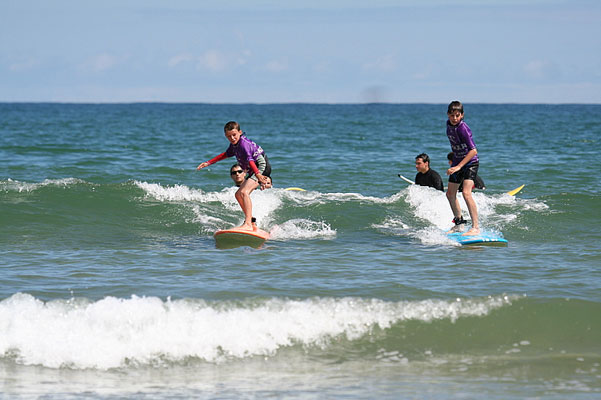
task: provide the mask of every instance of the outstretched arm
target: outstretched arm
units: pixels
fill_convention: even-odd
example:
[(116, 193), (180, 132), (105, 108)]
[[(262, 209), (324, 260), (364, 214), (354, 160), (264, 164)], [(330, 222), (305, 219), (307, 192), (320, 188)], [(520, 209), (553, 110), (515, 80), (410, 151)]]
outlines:
[(224, 153), (222, 153), (210, 160), (202, 163), (197, 167), (197, 170), (199, 170), (213, 164), (226, 158), (227, 158), (225, 151)]

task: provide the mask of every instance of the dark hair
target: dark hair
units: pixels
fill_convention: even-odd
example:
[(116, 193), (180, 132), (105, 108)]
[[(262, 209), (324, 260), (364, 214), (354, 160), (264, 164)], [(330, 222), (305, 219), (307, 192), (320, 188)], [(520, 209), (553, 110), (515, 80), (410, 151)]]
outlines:
[(447, 114), (449, 114), (455, 111), (460, 111), (461, 114), (465, 113), (464, 112), (462, 103), (459, 101), (452, 101), (448, 106)]
[(230, 172), (231, 172), (233, 168), (238, 167), (242, 168), (240, 164), (238, 163), (233, 164), (230, 168)]
[(224, 127), (224, 132), (227, 132), (231, 130), (240, 130), (240, 125), (235, 121), (230, 121), (226, 123)]
[(426, 153), (422, 153), (415, 157), (416, 160), (421, 158), (424, 163), (428, 163), (429, 165), (430, 161), (429, 157)]
[(447, 159), (450, 161), (452, 161), (454, 157), (454, 153), (453, 152), (449, 152), (447, 155)]

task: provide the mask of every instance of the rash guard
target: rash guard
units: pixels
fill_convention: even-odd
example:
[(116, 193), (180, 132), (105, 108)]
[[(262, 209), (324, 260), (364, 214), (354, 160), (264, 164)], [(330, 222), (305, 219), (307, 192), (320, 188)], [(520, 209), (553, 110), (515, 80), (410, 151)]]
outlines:
[(230, 145), (224, 154), (228, 157), (235, 156), (242, 168), (246, 170), (251, 169), (256, 173), (258, 172), (256, 165), (259, 156), (264, 156), (265, 154), (264, 150), (258, 145), (249, 139), (243, 134), (240, 138), (237, 144), (230, 144)]
[[(473, 140), (471, 131), (468, 125), (462, 120), (458, 124), (454, 126), (447, 120), (446, 131), (453, 153), (452, 167), (460, 163), (470, 150), (477, 148)], [(479, 161), (478, 155), (475, 155), (468, 163), (468, 165)]]
[(257, 166), (257, 163), (261, 163), (265, 164), (265, 153), (262, 148), (249, 139), (243, 134), (240, 138), (237, 144), (231, 144), (226, 151), (208, 161), (209, 165), (210, 165), (229, 157), (236, 156), (237, 161), (244, 170), (252, 170), (256, 176), (260, 171)]

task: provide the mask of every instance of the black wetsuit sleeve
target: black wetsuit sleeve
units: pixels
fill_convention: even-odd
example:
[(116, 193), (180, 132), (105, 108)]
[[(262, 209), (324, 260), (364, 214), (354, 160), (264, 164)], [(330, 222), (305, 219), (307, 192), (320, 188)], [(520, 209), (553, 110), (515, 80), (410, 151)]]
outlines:
[(444, 187), (441, 176), (437, 173), (434, 171), (433, 170), (432, 176), (432, 180), (433, 186), (431, 186), (437, 189), (437, 190), (444, 191)]
[(424, 174), (420, 173), (416, 174), (415, 183), (421, 186), (425, 186), (432, 187), (438, 190), (444, 191), (444, 186), (441, 178), (439, 174), (434, 170), (430, 169), (427, 173)]

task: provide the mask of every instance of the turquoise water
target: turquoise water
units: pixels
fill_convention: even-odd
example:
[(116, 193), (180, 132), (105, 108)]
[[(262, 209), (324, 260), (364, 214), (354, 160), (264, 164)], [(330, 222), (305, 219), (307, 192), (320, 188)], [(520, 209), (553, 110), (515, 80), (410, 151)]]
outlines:
[[(440, 233), (450, 227), (452, 216), (443, 192), (408, 185), (396, 175), (415, 177), (414, 156), (427, 151), (434, 169), (444, 175), (449, 144), (445, 134), (445, 105), (369, 105), (37, 104), (0, 104), (0, 393), (8, 397), (167, 398), (467, 398), (599, 398), (601, 394), (601, 178), (601, 105), (466, 105), (466, 121), (472, 129), (481, 160), (480, 171), (488, 189), (475, 193), (483, 228), (503, 233), (508, 247), (459, 247)], [(231, 159), (197, 172), (196, 165), (224, 151), (228, 144), (221, 128), (232, 118), (266, 151), (273, 166), (274, 189), (253, 192), (254, 216), (273, 237), (261, 248), (216, 249), (213, 233), (243, 220), (228, 173)], [(514, 198), (505, 193), (523, 183), (527, 186)], [(286, 191), (287, 187), (302, 187), (305, 191)]]

